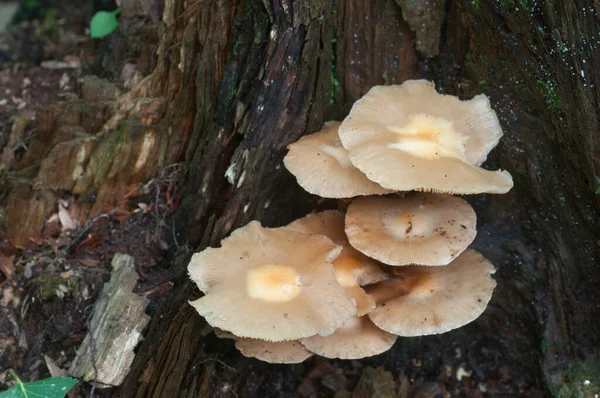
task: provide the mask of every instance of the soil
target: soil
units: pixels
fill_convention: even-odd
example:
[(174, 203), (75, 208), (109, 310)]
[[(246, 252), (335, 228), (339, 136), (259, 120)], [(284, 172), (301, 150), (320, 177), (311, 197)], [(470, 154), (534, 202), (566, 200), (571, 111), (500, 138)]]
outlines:
[[(127, 253), (134, 257), (140, 280), (135, 292), (152, 299), (147, 312), (153, 316), (159, 298), (172, 288), (166, 234), (171, 233), (166, 183), (157, 181), (151, 194), (142, 195), (130, 201), (126, 212), (69, 230), (49, 218), (44, 240), (33, 240), (30, 248), (13, 247), (5, 241), (0, 242), (0, 253), (6, 264), (0, 277), (0, 391), (9, 386), (8, 369), (13, 368), (25, 382), (50, 377), (45, 356), (61, 368), (67, 369), (87, 331), (86, 323), (103, 283), (110, 278), (110, 261), (115, 253)], [(489, 319), (495, 316), (494, 302), (478, 322), (444, 335), (399, 339), (394, 349), (379, 356), (359, 361), (342, 361), (313, 358), (295, 366), (274, 366), (250, 359), (251, 366), (237, 366), (241, 358), (229, 340), (219, 340), (209, 331), (204, 338), (206, 357), (202, 363), (210, 362), (220, 382), (211, 387), (212, 396), (245, 397), (297, 396), (302, 397), (331, 396), (355, 389), (365, 367), (381, 367), (393, 372), (401, 393), (422, 397), (543, 396), (542, 389), (534, 380), (526, 379), (522, 364), (509, 363), (502, 340), (513, 340), (511, 324), (517, 319), (506, 319), (506, 329), (497, 331), (501, 338), (490, 341), (483, 337)], [(35, 18), (24, 22), (0, 39), (3, 60), (0, 64), (0, 151), (7, 144), (10, 131), (19, 114), (33, 119), (37, 111), (45, 106), (77, 96), (81, 76), (97, 67), (97, 45), (85, 39), (86, 20), (94, 8), (92, 1), (78, 3), (78, 7), (66, 7), (62, 1), (49, 1), (44, 4), (61, 10), (60, 34), (43, 36), (42, 21)], [(72, 396), (88, 396), (90, 386), (79, 384)], [(60, 61), (72, 65), (63, 69), (54, 69), (43, 61)], [(111, 396), (111, 389), (97, 391), (96, 396)], [(511, 272), (509, 264), (499, 268), (499, 272)], [(78, 210), (67, 206), (71, 215)], [(26, 139), (18, 145), (28, 145)], [(485, 238), (478, 245), (486, 245)], [(73, 203), (65, 197), (66, 204)]]

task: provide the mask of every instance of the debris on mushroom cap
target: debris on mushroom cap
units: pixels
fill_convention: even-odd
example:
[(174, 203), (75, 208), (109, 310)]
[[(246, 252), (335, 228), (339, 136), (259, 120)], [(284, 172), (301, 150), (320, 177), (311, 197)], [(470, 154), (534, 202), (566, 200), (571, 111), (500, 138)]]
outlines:
[(222, 248), (210, 248), (194, 255), (188, 267), (189, 275), (207, 295), (190, 303), (207, 321), (211, 326), (227, 330), (239, 337), (257, 338), (270, 341), (292, 340), (319, 334), (326, 335), (332, 333), (356, 313), (353, 302), (349, 299), (341, 285), (336, 281), (332, 263), (343, 249), (324, 236), (304, 234), (287, 228), (264, 228), (257, 222), (252, 222), (222, 241)]
[(344, 216), (341, 212), (332, 210), (310, 214), (289, 224), (289, 228), (300, 232), (323, 235), (329, 238), (334, 242), (344, 247), (341, 253), (333, 262), (337, 281), (345, 288), (347, 295), (355, 301), (357, 310), (357, 316), (361, 316), (375, 309), (375, 302), (360, 286), (379, 282), (388, 278), (387, 274), (372, 260), (352, 247), (348, 241), (344, 229)]
[(310, 351), (322, 356), (329, 358), (352, 359), (358, 359), (379, 354), (386, 351), (392, 347), (397, 338), (397, 336), (380, 329), (373, 324), (367, 316), (352, 318), (343, 326), (337, 330), (334, 334), (327, 336), (314, 336), (300, 340), (303, 345)]
[(505, 171), (491, 171), (478, 167), (486, 159), (488, 152), (496, 146), (502, 134), (498, 120), (486, 97), (481, 95), (469, 101), (462, 101), (453, 96), (437, 94), (433, 83), (424, 80), (406, 81), (403, 85), (374, 87), (362, 98), (355, 103), (350, 113), (339, 128), (339, 136), (344, 146), (349, 152), (350, 161), (370, 179), (385, 188), (398, 191), (426, 191), (461, 194), (490, 193), (506, 193), (513, 187), (512, 175)]
[(476, 215), (469, 203), (458, 197), (443, 194), (413, 193), (403, 197), (359, 197), (350, 204), (346, 215), (345, 230), (351, 244), (363, 253), (386, 264), (396, 266), (414, 264), (435, 266), (446, 265), (466, 249), (476, 236)]
[(328, 198), (346, 198), (361, 195), (378, 195), (392, 192), (370, 180), (350, 162), (347, 151), (341, 144), (338, 134), (339, 122), (334, 123), (320, 131), (303, 137), (298, 141), (289, 145), (289, 151), (284, 160), (285, 166), (297, 179), (300, 186), (310, 193)]
[(495, 271), (493, 265), (478, 252), (470, 249), (464, 252), (448, 265), (444, 267), (408, 266), (394, 269), (400, 275), (389, 280), (370, 286), (366, 291), (376, 299), (377, 308), (368, 315), (376, 326), (391, 333), (401, 336), (417, 336), (443, 333), (470, 323), (483, 313), (492, 295), (496, 282), (491, 276)]
[(237, 338), (235, 344), (236, 348), (246, 357), (252, 357), (270, 363), (289, 364), (300, 363), (314, 355), (300, 344), (297, 340), (277, 342), (270, 342), (258, 339), (242, 338)]

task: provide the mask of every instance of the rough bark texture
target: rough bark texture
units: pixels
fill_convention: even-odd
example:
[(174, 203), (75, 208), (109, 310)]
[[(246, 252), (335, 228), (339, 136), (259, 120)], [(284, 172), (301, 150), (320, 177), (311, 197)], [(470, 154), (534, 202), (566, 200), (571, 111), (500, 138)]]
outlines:
[[(434, 80), (440, 90), (468, 98), (482, 92), (489, 95), (505, 129), (505, 136), (486, 164), (491, 168), (509, 169), (515, 179), (515, 187), (507, 196), (479, 195), (469, 198), (479, 217), (476, 246), (497, 266), (498, 287), (486, 313), (472, 325), (446, 335), (417, 339), (402, 339), (391, 352), (365, 363), (385, 366), (397, 380), (411, 350), (434, 358), (424, 365), (434, 381), (447, 346), (456, 344), (477, 357), (512, 363), (508, 376), (520, 381), (522, 390), (582, 395), (582, 379), (598, 380), (600, 261), (599, 199), (594, 192), (600, 183), (599, 82), (600, 61), (598, 3), (592, 0), (559, 0), (540, 2), (529, 0), (449, 0), (427, 20), (427, 1), (358, 0), (166, 0), (154, 72), (124, 99), (118, 100), (94, 145), (88, 162), (102, 166), (84, 167), (82, 194), (96, 188), (99, 198), (106, 198), (111, 187), (140, 182), (163, 164), (185, 160), (184, 197), (175, 218), (175, 240), (180, 250), (172, 256), (177, 285), (158, 308), (130, 373), (116, 395), (126, 397), (270, 396), (276, 389), (283, 395), (297, 390), (296, 381), (308, 371), (303, 364), (295, 367), (266, 365), (240, 357), (228, 342), (216, 341), (186, 301), (197, 294), (184, 273), (191, 247), (195, 251), (216, 244), (234, 228), (256, 218), (268, 226), (280, 226), (315, 208), (336, 206), (335, 202), (319, 200), (302, 191), (281, 163), (287, 145), (306, 133), (318, 130), (325, 121), (344, 118), (353, 102), (374, 85), (399, 83), (420, 76)], [(55, 189), (71, 189), (50, 178), (42, 188), (19, 187), (8, 200), (26, 199), (38, 213), (53, 205)], [(102, 144), (127, 159), (102, 163)], [(138, 169), (138, 150), (146, 142), (154, 155)], [(114, 205), (108, 201), (93, 204), (91, 215)], [(73, 131), (67, 146), (75, 140), (87, 143), (90, 138)], [(445, 15), (442, 26), (434, 18)], [(429, 30), (440, 25), (440, 33)]]

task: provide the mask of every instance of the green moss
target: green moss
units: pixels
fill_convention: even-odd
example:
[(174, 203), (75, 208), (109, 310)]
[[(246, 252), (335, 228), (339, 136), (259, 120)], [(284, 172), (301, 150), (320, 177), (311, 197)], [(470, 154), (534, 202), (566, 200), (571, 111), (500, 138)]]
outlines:
[(71, 275), (66, 278), (59, 276), (47, 275), (43, 275), (33, 281), (33, 283), (38, 285), (38, 291), (39, 295), (42, 300), (48, 300), (54, 297), (58, 297), (66, 295), (78, 296), (78, 285), (79, 277), (75, 275)]
[(568, 368), (562, 374), (563, 378), (559, 389), (556, 393), (556, 397), (567, 398), (581, 398), (593, 396), (593, 393), (598, 391), (600, 387), (597, 380), (600, 380), (600, 363), (596, 362), (586, 362), (588, 363), (574, 364), (569, 364)]
[(538, 80), (537, 82), (549, 108), (555, 110), (560, 110), (562, 105), (557, 92), (558, 84), (555, 80)]
[(472, 5), (477, 9), (481, 8), (480, 7), (480, 0), (471, 0)]
[(335, 38), (331, 40), (332, 52), (332, 57), (330, 73), (329, 98), (329, 105), (333, 105), (335, 102), (336, 95), (340, 85), (337, 78), (336, 69), (336, 49), (337, 41)]
[(541, 350), (544, 355), (546, 355), (548, 351), (548, 341), (545, 339), (543, 339), (541, 343)]

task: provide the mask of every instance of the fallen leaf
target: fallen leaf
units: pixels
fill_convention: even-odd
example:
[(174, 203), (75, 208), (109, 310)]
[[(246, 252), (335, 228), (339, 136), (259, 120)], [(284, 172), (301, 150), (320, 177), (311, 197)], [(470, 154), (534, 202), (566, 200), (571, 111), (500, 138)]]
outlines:
[(75, 260), (83, 265), (91, 267), (94, 267), (100, 264), (100, 261), (96, 259), (89, 257), (85, 257), (81, 258), (78, 258)]
[(46, 355), (44, 355), (44, 359), (46, 363), (47, 369), (48, 367), (49, 372), (53, 377), (66, 376), (66, 372), (57, 365), (56, 364), (51, 358)]
[(0, 271), (5, 275), (7, 279), (11, 279), (15, 271), (15, 269), (13, 257), (9, 257), (2, 255), (0, 255)]
[(38, 246), (40, 246), (44, 243), (44, 239), (40, 237), (30, 237), (29, 240), (33, 243)]
[(0, 300), (0, 306), (5, 307), (7, 307), (11, 302), (13, 306), (12, 307), (17, 308), (20, 302), (20, 298), (14, 294), (14, 292), (13, 288), (9, 286), (2, 291), (2, 297)]
[(116, 212), (111, 215), (111, 218), (117, 221), (123, 222), (124, 221), (128, 219), (131, 213), (127, 210), (126, 209), (119, 208)]
[(96, 233), (91, 233), (87, 235), (86, 239), (77, 246), (75, 250), (79, 250), (88, 247), (95, 247), (99, 245), (103, 242), (107, 240), (107, 238), (105, 234), (100, 232)]
[(72, 230), (77, 228), (77, 224), (76, 223), (71, 217), (69, 213), (65, 207), (64, 208), (63, 204), (59, 204), (59, 209), (58, 216), (62, 225), (64, 231)]

